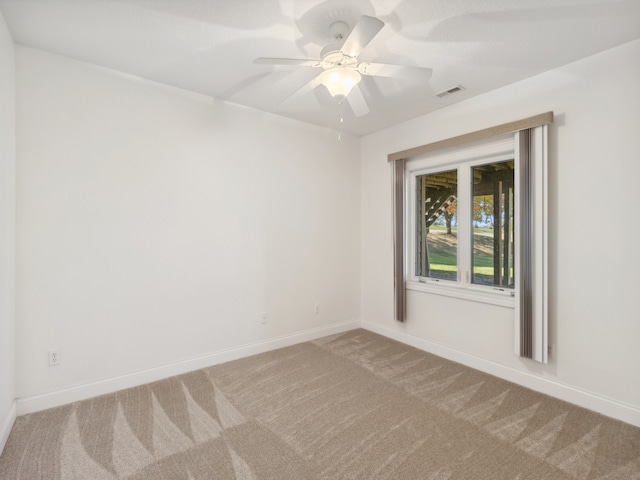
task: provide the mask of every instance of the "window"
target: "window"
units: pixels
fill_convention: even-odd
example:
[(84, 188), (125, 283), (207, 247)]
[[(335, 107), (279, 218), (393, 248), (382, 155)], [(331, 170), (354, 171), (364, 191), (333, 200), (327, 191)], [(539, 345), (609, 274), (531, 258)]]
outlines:
[(515, 217), (514, 160), (473, 167), (471, 172), (472, 184), (472, 259), (471, 282), (475, 284), (514, 289), (515, 280)]
[(457, 277), (457, 226), (451, 226), (457, 223), (457, 170), (440, 172), (416, 176), (415, 200), (416, 204), (416, 230), (415, 275), (419, 277), (427, 277), (455, 281)]
[(387, 155), (392, 164), (393, 192), (394, 318), (401, 323), (407, 320), (407, 289), (419, 290), (506, 306), (514, 307), (514, 350), (517, 355), (547, 364), (548, 356), (548, 155), (547, 126), (553, 122), (553, 111), (438, 141)]
[(483, 144), (411, 159), (406, 162), (406, 203), (409, 207), (407, 252), (408, 288), (474, 299), (512, 306), (516, 274), (516, 207), (518, 191), (515, 182), (516, 163), (513, 134)]

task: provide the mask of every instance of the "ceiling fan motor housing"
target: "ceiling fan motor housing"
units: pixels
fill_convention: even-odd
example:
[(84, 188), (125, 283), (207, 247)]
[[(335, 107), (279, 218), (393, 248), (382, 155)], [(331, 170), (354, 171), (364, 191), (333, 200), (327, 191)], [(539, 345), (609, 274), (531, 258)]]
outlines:
[(355, 68), (357, 64), (357, 58), (345, 55), (341, 50), (350, 31), (349, 25), (343, 21), (335, 21), (330, 26), (330, 33), (335, 42), (324, 47), (321, 52), (321, 65), (326, 70), (337, 67)]
[(344, 43), (335, 43), (329, 45), (322, 49), (321, 54), (321, 65), (325, 70), (336, 67), (340, 67), (355, 68), (357, 64), (357, 58), (346, 55), (340, 51)]

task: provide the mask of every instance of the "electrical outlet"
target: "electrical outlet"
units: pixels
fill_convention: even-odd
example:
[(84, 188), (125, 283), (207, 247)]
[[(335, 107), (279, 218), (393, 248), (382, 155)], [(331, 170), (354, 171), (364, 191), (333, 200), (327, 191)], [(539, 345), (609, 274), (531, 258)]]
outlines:
[(267, 322), (267, 314), (266, 312), (262, 312), (261, 314), (260, 321), (261, 324), (266, 324)]
[(548, 356), (551, 357), (555, 356), (555, 344), (548, 344)]
[(319, 303), (315, 303), (314, 308), (314, 314), (319, 314), (320, 312), (320, 308)]
[(49, 366), (53, 366), (58, 365), (62, 362), (61, 361), (60, 351), (56, 349), (57, 350), (49, 350), (48, 353), (48, 362)]

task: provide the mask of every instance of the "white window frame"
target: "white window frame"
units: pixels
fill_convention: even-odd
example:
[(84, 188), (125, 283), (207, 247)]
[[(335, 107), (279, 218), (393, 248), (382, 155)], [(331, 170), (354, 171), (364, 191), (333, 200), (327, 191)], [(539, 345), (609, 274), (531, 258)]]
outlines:
[[(514, 160), (515, 164), (515, 176), (518, 177), (518, 163), (514, 134), (508, 134), (486, 141), (478, 142), (443, 151), (439, 151), (415, 157), (406, 161), (405, 182), (405, 212), (407, 212), (405, 238), (405, 289), (453, 297), (507, 307), (515, 308), (516, 287), (512, 289), (471, 283), (471, 272), (472, 224), (471, 211), (472, 195), (470, 171), (475, 166)], [(416, 248), (416, 176), (458, 169), (458, 280), (454, 281), (425, 277), (415, 276)], [(515, 248), (517, 253), (519, 242), (519, 237), (517, 225), (519, 213), (519, 189), (516, 187), (514, 194), (516, 216), (515, 235)]]

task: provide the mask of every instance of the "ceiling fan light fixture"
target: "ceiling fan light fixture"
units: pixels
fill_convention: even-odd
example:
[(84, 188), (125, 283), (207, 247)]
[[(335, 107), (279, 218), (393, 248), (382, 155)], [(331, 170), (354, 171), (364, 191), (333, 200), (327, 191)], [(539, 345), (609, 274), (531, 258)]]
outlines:
[(323, 72), (320, 77), (320, 81), (328, 90), (332, 96), (341, 98), (345, 97), (350, 93), (354, 86), (358, 84), (362, 78), (360, 73), (356, 70), (351, 68), (333, 68)]

